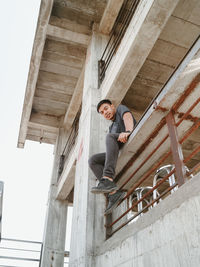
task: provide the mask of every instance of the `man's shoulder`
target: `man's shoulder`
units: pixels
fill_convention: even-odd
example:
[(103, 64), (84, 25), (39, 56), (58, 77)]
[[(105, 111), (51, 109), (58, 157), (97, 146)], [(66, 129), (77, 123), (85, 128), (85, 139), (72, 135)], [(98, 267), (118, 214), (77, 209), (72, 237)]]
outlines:
[(119, 104), (116, 110), (116, 111), (120, 113), (121, 112), (127, 111), (128, 113), (128, 111), (131, 112), (129, 108), (126, 106), (122, 104)]

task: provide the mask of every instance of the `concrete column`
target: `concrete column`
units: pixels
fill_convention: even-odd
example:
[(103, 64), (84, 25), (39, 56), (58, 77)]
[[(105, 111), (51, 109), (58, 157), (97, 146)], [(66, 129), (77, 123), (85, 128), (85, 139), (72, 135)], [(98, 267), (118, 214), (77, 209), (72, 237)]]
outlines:
[(60, 131), (60, 132), (55, 149), (55, 155), (53, 169), (51, 182), (50, 186), (48, 203), (46, 219), (43, 242), (42, 258), (41, 263), (41, 267), (63, 267), (64, 263), (64, 259), (65, 241), (66, 231), (67, 211), (68, 205), (67, 201), (62, 201), (56, 200), (58, 171), (60, 155), (62, 146), (63, 132), (64, 131)]
[(95, 195), (90, 192), (91, 187), (96, 185), (96, 180), (89, 168), (88, 164), (88, 160), (91, 155), (105, 151), (105, 137), (107, 128), (96, 110), (96, 106), (100, 99), (100, 91), (98, 88), (98, 61), (102, 54), (103, 49), (105, 46), (105, 37), (93, 31), (91, 41), (87, 51), (85, 71), (82, 105), (82, 110), (79, 128), (79, 151), (77, 159), (75, 178), (74, 198), (71, 241), (69, 267), (80, 267), (94, 267), (95, 265), (93, 256), (95, 252), (95, 248), (101, 245), (105, 237), (104, 217), (105, 201), (105, 197), (102, 195)]

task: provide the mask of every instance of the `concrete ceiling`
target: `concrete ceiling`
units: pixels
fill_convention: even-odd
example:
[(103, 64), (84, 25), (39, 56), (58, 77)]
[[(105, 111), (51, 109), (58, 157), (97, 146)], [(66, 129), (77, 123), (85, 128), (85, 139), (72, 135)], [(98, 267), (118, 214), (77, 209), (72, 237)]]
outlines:
[[(84, 0), (63, 1), (57, 0), (53, 1), (50, 7), (50, 1), (42, 0), (40, 12), (34, 45), (27, 86), (19, 138), (18, 147), (23, 147), (26, 139), (45, 143), (54, 144), (60, 127), (63, 122), (75, 89), (77, 85), (83, 69), (88, 45), (91, 33), (92, 26), (94, 22), (98, 23), (102, 17), (107, 1), (103, 0), (90, 1)], [(40, 32), (46, 27), (42, 34)]]
[[(175, 9), (164, 28), (150, 53), (139, 72), (128, 91), (123, 100), (123, 103), (131, 109), (135, 115), (138, 122), (142, 116), (154, 99), (155, 97), (162, 88), (181, 61), (185, 56), (193, 44), (200, 34), (200, 1), (196, 0), (187, 1), (181, 0)], [(184, 142), (182, 147), (184, 156), (185, 159), (193, 149), (200, 144), (200, 128)], [(189, 168), (193, 167), (200, 161), (200, 152), (187, 164)], [(153, 175), (148, 180), (144, 186), (152, 184)], [(172, 162), (172, 158), (170, 157), (162, 164), (168, 164)], [(152, 129), (148, 130), (152, 132)]]
[[(77, 92), (77, 86), (82, 86), (81, 80), (83, 76), (84, 66), (87, 48), (91, 34), (93, 22), (100, 23), (101, 28), (101, 18), (105, 13), (107, 1), (71, 0), (72, 1), (60, 0), (42, 0), (41, 6), (28, 79), (18, 143), (18, 147), (23, 147), (26, 139), (45, 143), (54, 144), (56, 140), (60, 126), (74, 119), (74, 116), (65, 116), (69, 112), (68, 108), (73, 99), (75, 103), (80, 103), (81, 97), (79, 93), (79, 102), (71, 97)], [(124, 98), (122, 102), (134, 111), (138, 120), (153, 99), (163, 86), (192, 45), (200, 32), (200, 1), (196, 0), (184, 1), (186, 0), (180, 0), (172, 15), (165, 26), (154, 46)]]
[(187, 1), (181, 0), (175, 9), (164, 28), (153, 48), (132, 84), (129, 90), (123, 100), (122, 102), (141, 115), (145, 110), (156, 95), (161, 89), (175, 69), (184, 57), (200, 33), (200, 1), (196, 0)]

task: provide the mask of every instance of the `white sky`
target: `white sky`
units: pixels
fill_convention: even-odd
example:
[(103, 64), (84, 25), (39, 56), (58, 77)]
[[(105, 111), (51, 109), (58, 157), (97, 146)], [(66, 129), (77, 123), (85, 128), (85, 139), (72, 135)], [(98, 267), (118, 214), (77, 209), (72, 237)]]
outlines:
[[(4, 182), (3, 216), (2, 235), (3, 238), (9, 238), (42, 241), (49, 186), (51, 176), (53, 160), (53, 146), (29, 141), (26, 141), (25, 149), (18, 149), (17, 144), (25, 91), (30, 60), (40, 4), (40, 0), (13, 0), (11, 1), (2, 1), (1, 5), (0, 28), (1, 37), (0, 46), (0, 123), (1, 127), (0, 134), (0, 181)], [(27, 264), (24, 266), (37, 266)]]

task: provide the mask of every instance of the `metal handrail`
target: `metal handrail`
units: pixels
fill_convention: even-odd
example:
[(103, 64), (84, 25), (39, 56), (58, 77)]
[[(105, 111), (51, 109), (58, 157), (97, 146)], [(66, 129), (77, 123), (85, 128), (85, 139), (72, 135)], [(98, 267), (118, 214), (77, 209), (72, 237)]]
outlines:
[[(9, 250), (11, 252), (17, 251), (20, 252), (34, 252), (39, 253), (38, 257), (35, 258), (31, 257), (26, 257), (14, 256), (0, 255), (0, 259), (14, 260), (17, 261), (35, 262), (37, 262), (40, 264), (40, 262), (41, 249), (39, 250), (34, 250), (23, 248), (6, 247), (1, 246), (0, 249), (1, 250)], [(34, 244), (38, 245), (42, 247), (42, 242), (34, 241), (25, 240), (15, 239), (7, 238), (3, 238), (0, 240), (4, 241), (20, 243), (33, 244)], [(0, 266), (2, 266), (1, 264)], [(3, 266), (5, 266), (4, 264)], [(11, 267), (13, 267), (12, 265)]]
[(79, 123), (80, 116), (81, 112), (81, 106), (79, 110), (80, 111), (78, 111), (71, 128), (71, 130), (69, 134), (69, 136), (66, 142), (62, 153), (60, 157), (59, 167), (58, 176), (58, 181), (62, 173), (64, 166), (65, 163), (69, 156), (70, 152), (71, 152), (74, 145), (76, 141), (78, 135)]
[[(185, 140), (187, 140), (190, 135), (200, 127), (200, 118), (191, 116), (191, 112), (200, 102), (200, 97), (194, 100), (194, 101), (187, 109), (186, 113), (180, 113), (178, 110), (186, 99), (194, 90), (200, 82), (200, 74), (197, 74), (185, 91), (170, 109), (171, 110), (162, 110), (168, 114), (158, 122), (157, 127), (152, 132), (145, 142), (141, 145), (133, 156), (115, 178), (118, 181), (134, 163), (138, 157), (146, 148), (159, 134), (159, 133), (167, 124), (168, 132), (142, 161), (132, 174), (129, 175), (120, 187), (121, 190), (125, 190), (124, 188), (135, 176), (141, 169), (151, 158), (166, 141), (170, 139), (171, 146), (171, 150), (168, 151), (147, 171), (140, 178), (132, 187), (128, 189), (126, 196), (120, 201), (119, 205), (126, 200), (129, 204), (129, 198), (135, 191), (139, 187), (147, 184), (149, 177), (155, 173), (157, 169), (161, 167), (166, 161), (169, 156), (172, 155), (175, 167), (168, 175), (161, 179), (159, 179), (159, 182), (145, 193), (142, 197), (132, 204), (119, 216), (112, 222), (110, 222), (106, 225), (108, 238), (124, 226), (144, 212), (150, 207), (153, 207), (153, 204), (157, 203), (159, 199), (168, 193), (172, 193), (175, 192), (174, 188), (183, 184), (187, 178), (191, 178), (193, 173), (200, 169), (200, 161), (190, 170), (186, 170), (185, 165), (187, 163), (197, 155), (200, 151), (200, 144), (186, 157), (184, 159), (181, 146)], [(120, 220), (127, 215), (140, 203), (145, 202), (145, 198), (150, 196), (157, 188), (165, 183), (173, 173), (176, 173), (177, 182), (175, 184), (171, 185), (161, 194), (155, 199), (151, 200), (142, 210), (140, 210), (133, 216), (118, 226), (116, 223), (120, 223)], [(200, 48), (200, 36), (179, 66), (182, 71), (185, 65), (185, 68), (189, 61)], [(185, 119), (189, 119), (194, 123), (184, 134), (180, 139), (178, 139), (177, 128)], [(173, 75), (165, 86), (169, 89), (169, 84), (172, 86), (174, 79)], [(179, 119), (176, 123), (174, 119), (174, 114), (177, 114)], [(155, 111), (162, 108), (155, 104)], [(177, 71), (174, 72), (177, 78)]]
[(110, 37), (101, 58), (98, 63), (98, 69), (99, 87), (102, 82), (105, 76), (105, 73), (117, 49), (120, 43), (133, 16), (138, 5), (140, 0), (125, 0), (121, 8), (110, 34)]

